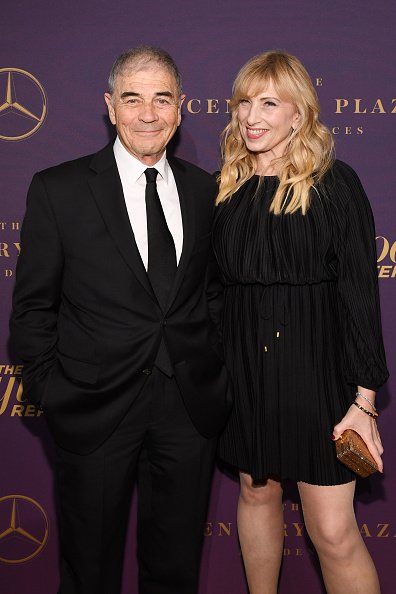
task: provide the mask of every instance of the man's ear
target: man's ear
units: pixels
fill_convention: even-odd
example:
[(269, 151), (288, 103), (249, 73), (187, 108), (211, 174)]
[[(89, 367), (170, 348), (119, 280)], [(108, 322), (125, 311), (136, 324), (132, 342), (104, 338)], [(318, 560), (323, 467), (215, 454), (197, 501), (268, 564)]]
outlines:
[(178, 121), (178, 125), (180, 125), (181, 119), (181, 114), (182, 106), (186, 98), (186, 95), (184, 94), (180, 96), (178, 108), (179, 112)]
[(113, 104), (112, 96), (108, 93), (104, 93), (104, 97), (108, 110), (109, 118), (112, 124), (115, 125), (116, 123), (116, 119), (115, 112)]

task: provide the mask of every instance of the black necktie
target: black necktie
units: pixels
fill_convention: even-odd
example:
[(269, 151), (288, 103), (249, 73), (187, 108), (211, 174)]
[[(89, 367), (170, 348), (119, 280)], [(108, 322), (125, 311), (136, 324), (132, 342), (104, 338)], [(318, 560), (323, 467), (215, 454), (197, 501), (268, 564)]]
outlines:
[[(163, 311), (165, 311), (171, 287), (172, 287), (177, 267), (175, 248), (173, 238), (168, 228), (157, 190), (156, 181), (158, 171), (154, 168), (145, 169), (146, 183), (145, 197), (146, 203), (148, 247), (148, 275), (154, 292)], [(162, 337), (154, 364), (168, 377), (172, 377), (173, 373), (172, 364), (162, 335)]]
[(146, 189), (145, 193), (147, 220), (148, 248), (148, 275), (156, 296), (163, 310), (165, 309), (177, 268), (175, 248), (173, 238), (168, 228), (157, 190), (156, 181), (158, 171), (152, 167), (145, 170), (146, 182)]

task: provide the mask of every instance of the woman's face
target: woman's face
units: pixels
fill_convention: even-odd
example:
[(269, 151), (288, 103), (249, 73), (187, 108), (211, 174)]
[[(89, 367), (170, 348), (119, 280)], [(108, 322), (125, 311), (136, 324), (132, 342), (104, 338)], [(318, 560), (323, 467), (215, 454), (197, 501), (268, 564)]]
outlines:
[(255, 153), (260, 161), (260, 154), (270, 153), (271, 159), (281, 157), (285, 152), (293, 128), (295, 128), (300, 117), (294, 104), (280, 99), (271, 80), (270, 83), (265, 86), (257, 94), (255, 87), (255, 95), (248, 93), (247, 97), (241, 100), (237, 109), (237, 116), (242, 137), (249, 151)]

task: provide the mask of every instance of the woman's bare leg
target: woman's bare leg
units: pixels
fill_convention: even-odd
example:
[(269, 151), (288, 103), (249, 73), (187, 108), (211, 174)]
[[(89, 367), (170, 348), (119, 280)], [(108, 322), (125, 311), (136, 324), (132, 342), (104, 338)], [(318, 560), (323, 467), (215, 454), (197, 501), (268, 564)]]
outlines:
[(238, 532), (250, 594), (276, 594), (280, 567), (283, 553), (284, 527), (282, 501), (282, 488), (280, 483), (269, 479), (264, 485), (254, 485), (249, 474), (240, 473), (241, 490), (239, 499), (237, 516)]
[(346, 484), (334, 486), (318, 486), (300, 482), (298, 484), (306, 528), (319, 556), (323, 577), (328, 594), (380, 594), (380, 588), (377, 573), (357, 526), (353, 505), (355, 481)]

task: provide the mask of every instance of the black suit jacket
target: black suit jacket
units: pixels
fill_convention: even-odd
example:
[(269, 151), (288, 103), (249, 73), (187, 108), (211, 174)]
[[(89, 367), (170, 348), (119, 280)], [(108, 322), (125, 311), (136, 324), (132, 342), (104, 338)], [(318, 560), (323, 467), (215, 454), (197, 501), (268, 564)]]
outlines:
[(184, 238), (182, 254), (166, 311), (162, 311), (155, 297), (137, 248), (127, 212), (112, 144), (95, 154), (65, 163), (36, 174), (29, 189), (27, 208), (21, 234), (21, 253), (18, 261), (11, 324), (12, 339), (24, 364), (23, 382), (25, 397), (43, 408), (56, 440), (62, 447), (81, 453), (92, 451), (106, 439), (123, 417), (141, 390), (153, 366), (161, 339), (164, 337), (184, 402), (193, 422), (202, 434), (209, 437), (215, 435), (222, 427), (229, 411), (230, 403), (226, 374), (219, 350), (219, 335), (216, 323), (220, 306), (220, 290), (211, 249), (211, 230), (216, 188), (214, 178), (197, 167), (179, 159), (169, 159), (178, 189), (182, 214)]

